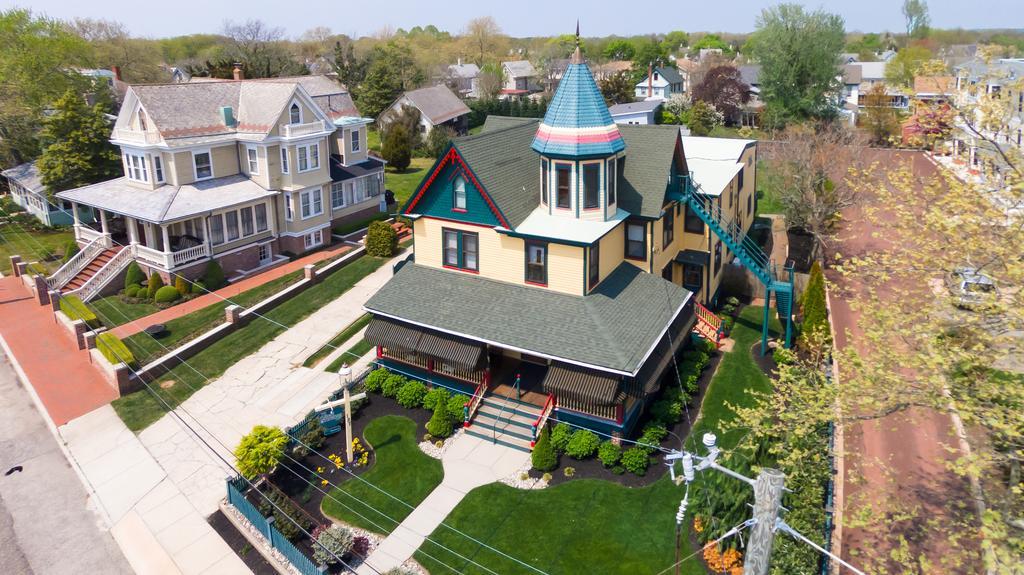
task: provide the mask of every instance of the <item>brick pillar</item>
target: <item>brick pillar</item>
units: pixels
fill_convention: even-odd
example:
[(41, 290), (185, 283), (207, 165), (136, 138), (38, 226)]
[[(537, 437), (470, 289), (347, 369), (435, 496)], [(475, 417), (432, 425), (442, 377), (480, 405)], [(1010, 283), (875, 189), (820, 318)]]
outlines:
[(133, 374), (129, 366), (123, 363), (120, 363), (113, 366), (114, 372), (114, 379), (120, 396), (124, 396), (137, 390), (138, 385), (132, 379)]
[[(19, 261), (14, 267), (15, 271), (15, 276), (19, 277), (23, 276), (27, 274), (27, 266), (28, 266), (27, 262), (23, 262)], [(15, 257), (19, 257), (20, 261), (20, 255)]]
[(86, 333), (91, 333), (93, 330), (89, 327), (87, 323), (81, 320), (78, 320), (73, 323), (74, 329), (74, 335), (78, 349), (89, 349), (87, 344)]
[(308, 264), (303, 267), (304, 279), (310, 280), (315, 283), (317, 280), (317, 275), (315, 271), (315, 266), (311, 264)]
[(59, 296), (60, 296), (59, 292), (51, 289), (48, 293), (52, 310), (55, 311), (59, 310), (60, 306), (59, 305)]
[(237, 305), (230, 305), (225, 308), (226, 322), (233, 324), (240, 323), (241, 319), (240, 317), (241, 307)]
[(18, 266), (22, 261), (21, 255), (10, 255), (10, 262), (13, 273), (15, 277), (19, 277), (24, 269)]
[(41, 305), (45, 305), (50, 303), (49, 292), (49, 287), (42, 275), (37, 274), (33, 276), (34, 286), (38, 303)]
[(94, 331), (89, 331), (84, 334), (84, 338), (85, 346), (87, 350), (96, 349), (96, 341), (97, 333)]
[(612, 433), (611, 443), (620, 447), (622, 443), (622, 433), (617, 431)]

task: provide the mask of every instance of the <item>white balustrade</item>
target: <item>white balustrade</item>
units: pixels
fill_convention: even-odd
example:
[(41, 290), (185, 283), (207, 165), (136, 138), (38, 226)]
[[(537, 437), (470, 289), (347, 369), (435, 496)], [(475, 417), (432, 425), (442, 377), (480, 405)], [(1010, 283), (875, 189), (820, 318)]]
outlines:
[(104, 247), (108, 248), (112, 246), (110, 234), (99, 231), (83, 225), (75, 226), (75, 231), (76, 239), (89, 243), (97, 240), (101, 240)]
[(50, 289), (59, 289), (65, 285), (88, 265), (97, 256), (104, 251), (105, 247), (102, 238), (96, 238), (81, 248), (79, 252), (64, 264), (52, 275), (47, 278), (46, 281)]
[(144, 246), (137, 243), (134, 247), (136, 258), (147, 264), (155, 266), (168, 271), (172, 267), (172, 254)]
[(172, 253), (172, 260), (174, 267), (197, 260), (202, 259), (210, 255), (210, 249), (208, 244), (204, 242), (202, 244), (181, 250)]
[(118, 140), (149, 144), (156, 144), (161, 142), (162, 138), (158, 132), (135, 130), (120, 128), (113, 131), (113, 139)]
[(280, 135), (284, 138), (294, 138), (319, 133), (327, 130), (326, 123), (322, 120), (318, 120), (314, 122), (302, 124), (284, 124), (280, 126)]
[(123, 248), (110, 260), (92, 276), (79, 288), (67, 293), (79, 296), (84, 301), (89, 301), (99, 293), (101, 289), (122, 271), (134, 258), (133, 251), (130, 246)]

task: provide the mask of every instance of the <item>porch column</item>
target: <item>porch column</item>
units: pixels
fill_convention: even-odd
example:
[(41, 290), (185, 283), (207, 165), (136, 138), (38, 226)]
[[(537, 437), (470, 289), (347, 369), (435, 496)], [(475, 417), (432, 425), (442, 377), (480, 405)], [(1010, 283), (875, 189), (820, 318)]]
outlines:
[(153, 225), (149, 222), (144, 222), (144, 227), (145, 243), (144, 241), (146, 247), (153, 247), (156, 242), (153, 231)]
[(163, 250), (165, 263), (165, 267), (170, 270), (173, 266), (173, 257), (170, 244), (168, 226), (165, 224), (161, 225), (163, 245)]
[(125, 220), (128, 231), (129, 239), (131, 244), (139, 244), (138, 231), (137, 227), (138, 225), (137, 220), (133, 218), (126, 217)]
[(106, 211), (101, 209), (100, 212), (101, 230), (103, 234), (108, 234), (108, 226), (107, 215)]
[(72, 212), (74, 224), (74, 227), (77, 228), (80, 226), (80, 220), (79, 216), (78, 205), (75, 201), (71, 203), (72, 208)]

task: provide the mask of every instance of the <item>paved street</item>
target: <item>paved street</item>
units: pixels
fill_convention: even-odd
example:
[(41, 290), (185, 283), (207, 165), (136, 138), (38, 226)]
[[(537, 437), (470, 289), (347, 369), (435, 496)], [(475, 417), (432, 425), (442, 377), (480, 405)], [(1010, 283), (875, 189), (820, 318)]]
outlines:
[[(34, 405), (28, 393), (20, 384), (11, 365), (0, 352), (0, 571), (7, 574), (51, 574), (80, 573), (127, 574), (133, 572), (114, 540), (105, 528), (101, 516), (95, 511), (79, 478), (69, 465), (51, 432)], [(13, 466), (21, 466), (22, 471), (4, 475)]]

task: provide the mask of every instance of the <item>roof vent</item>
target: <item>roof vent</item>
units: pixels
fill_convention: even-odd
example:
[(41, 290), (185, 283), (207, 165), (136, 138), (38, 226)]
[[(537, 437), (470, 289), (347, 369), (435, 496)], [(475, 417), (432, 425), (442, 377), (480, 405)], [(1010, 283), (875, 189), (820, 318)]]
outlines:
[(236, 120), (233, 114), (233, 108), (229, 106), (221, 106), (220, 110), (224, 125), (227, 127), (234, 127), (236, 124)]

